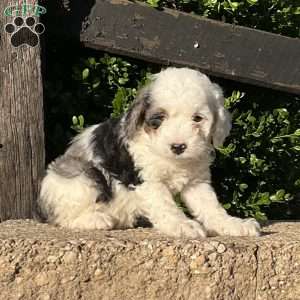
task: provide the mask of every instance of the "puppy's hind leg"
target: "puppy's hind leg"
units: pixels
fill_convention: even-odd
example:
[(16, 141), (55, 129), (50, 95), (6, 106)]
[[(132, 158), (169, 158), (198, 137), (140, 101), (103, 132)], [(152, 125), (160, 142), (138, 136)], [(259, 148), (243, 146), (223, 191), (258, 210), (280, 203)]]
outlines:
[(87, 209), (84, 211), (76, 218), (69, 223), (69, 227), (72, 228), (82, 229), (93, 230), (93, 229), (108, 230), (113, 229), (115, 223), (113, 218), (107, 214), (103, 212), (97, 211), (97, 209), (91, 208), (92, 209)]
[(60, 225), (64, 227), (83, 229), (112, 229), (115, 223), (114, 218), (110, 216), (107, 209), (108, 205), (104, 202), (106, 198), (99, 202), (104, 192), (103, 187), (98, 185), (97, 181), (91, 177), (90, 166), (85, 163), (72, 158), (62, 158), (50, 166), (46, 176), (42, 182), (39, 203), (40, 207), (48, 222)]

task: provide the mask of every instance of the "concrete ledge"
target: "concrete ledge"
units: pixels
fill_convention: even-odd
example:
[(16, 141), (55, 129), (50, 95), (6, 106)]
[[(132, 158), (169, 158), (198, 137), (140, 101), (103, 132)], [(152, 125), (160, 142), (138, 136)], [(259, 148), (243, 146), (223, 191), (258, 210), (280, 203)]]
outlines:
[(151, 229), (143, 229), (103, 232), (96, 231), (90, 232), (70, 231), (44, 224), (38, 224), (32, 221), (8, 221), (0, 224), (0, 299), (44, 299), (73, 299), (129, 300), (186, 299), (192, 300), (211, 299), (229, 300), (236, 299), (276, 299), (293, 300), (300, 299), (300, 222), (275, 223), (264, 227), (265, 234), (259, 238), (242, 238), (220, 237), (201, 240), (175, 240), (161, 236)]

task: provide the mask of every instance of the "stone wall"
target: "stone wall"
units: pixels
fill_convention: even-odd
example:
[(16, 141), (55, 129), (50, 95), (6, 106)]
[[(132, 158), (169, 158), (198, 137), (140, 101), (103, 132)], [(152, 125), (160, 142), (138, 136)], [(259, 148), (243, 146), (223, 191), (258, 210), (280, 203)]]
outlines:
[(300, 222), (275, 223), (264, 227), (264, 235), (258, 238), (241, 238), (223, 237), (209, 238), (202, 240), (176, 240), (160, 235), (152, 229), (140, 229), (121, 231), (71, 231), (45, 224), (40, 224), (29, 221), (8, 221), (0, 224), (0, 299), (44, 299), (73, 299), (130, 300), (185, 299), (194, 300), (209, 299), (230, 300), (234, 299), (289, 300), (300, 300)]

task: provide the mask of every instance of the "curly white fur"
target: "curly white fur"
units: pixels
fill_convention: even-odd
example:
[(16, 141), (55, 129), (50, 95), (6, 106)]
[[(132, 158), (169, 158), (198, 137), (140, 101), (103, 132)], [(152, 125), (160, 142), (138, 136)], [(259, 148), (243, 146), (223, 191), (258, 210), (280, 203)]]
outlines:
[[(108, 140), (104, 133), (102, 143), (120, 143), (128, 154), (134, 165), (134, 170), (142, 180), (138, 183), (134, 182), (125, 183), (121, 175), (127, 170), (112, 171), (107, 165), (112, 165), (112, 156), (101, 149), (101, 142), (95, 130), (101, 130), (101, 124), (91, 127), (78, 136), (64, 155), (50, 165), (41, 186), (39, 202), (41, 210), (49, 222), (70, 228), (99, 229), (128, 228), (134, 226), (136, 216), (146, 216), (157, 230), (171, 236), (193, 238), (204, 237), (208, 235), (238, 235), (258, 236), (260, 231), (259, 224), (253, 219), (244, 220), (229, 216), (219, 203), (212, 187), (209, 167), (212, 160), (211, 154), (214, 147), (221, 145), (229, 133), (231, 126), (230, 114), (223, 108), (224, 100), (222, 91), (218, 85), (214, 84), (202, 73), (186, 68), (167, 68), (154, 76), (152, 83), (142, 90), (131, 108), (112, 130), (118, 130), (119, 140)], [(173, 196), (179, 192), (194, 219), (190, 219), (176, 206)], [(184, 145), (184, 150), (176, 154), (171, 146), (174, 145)], [(109, 201), (102, 201), (106, 190), (106, 195), (110, 195)], [(114, 157), (118, 166), (120, 155)]]

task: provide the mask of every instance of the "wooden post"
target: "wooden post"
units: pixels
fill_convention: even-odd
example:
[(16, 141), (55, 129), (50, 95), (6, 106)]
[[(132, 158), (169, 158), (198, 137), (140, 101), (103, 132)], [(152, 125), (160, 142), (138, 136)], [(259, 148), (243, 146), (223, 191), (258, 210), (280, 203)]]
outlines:
[[(4, 11), (7, 7), (17, 1), (0, 0), (0, 47), (0, 222), (8, 219), (25, 218), (32, 218), (34, 203), (37, 197), (38, 187), (38, 182), (41, 177), (44, 167), (44, 135), (43, 112), (43, 94), (41, 72), (40, 45), (32, 47), (25, 45), (16, 48), (12, 46), (11, 39), (13, 33), (6, 32), (5, 27), (7, 23), (13, 23), (14, 17), (5, 16)], [(24, 36), (17, 37), (22, 40)], [(36, 39), (36, 35), (30, 37)]]

